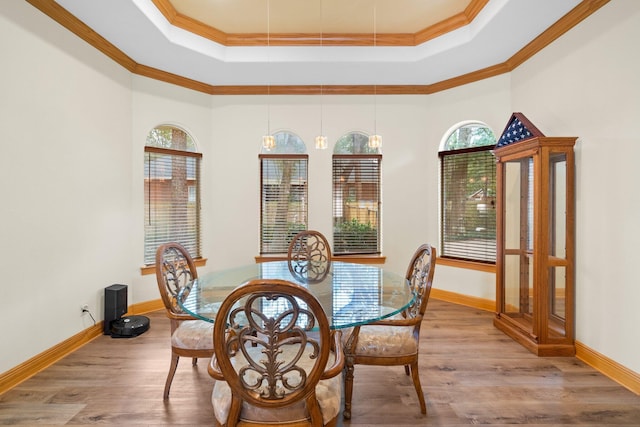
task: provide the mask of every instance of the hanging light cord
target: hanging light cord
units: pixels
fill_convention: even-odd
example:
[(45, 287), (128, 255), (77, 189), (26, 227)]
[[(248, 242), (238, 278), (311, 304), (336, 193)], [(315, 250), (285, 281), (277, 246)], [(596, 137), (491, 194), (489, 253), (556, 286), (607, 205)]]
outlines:
[(271, 135), (270, 126), (270, 74), (271, 70), (270, 63), (270, 0), (267, 0), (267, 21), (268, 19), (267, 28), (267, 80), (268, 78), (267, 87), (267, 100), (268, 104), (267, 108), (268, 130), (268, 135)]
[[(323, 83), (321, 75), (320, 84), (320, 109), (321, 107), (320, 116), (320, 136), (324, 136), (323, 133)], [(323, 21), (322, 17), (323, 9), (322, 0), (320, 2), (320, 55), (322, 61), (323, 35)]]
[[(374, 21), (373, 26), (374, 36), (373, 40), (374, 54), (374, 60), (375, 58), (375, 52), (377, 45), (377, 5), (374, 3), (373, 17)], [(374, 135), (377, 135), (377, 86), (374, 75)]]

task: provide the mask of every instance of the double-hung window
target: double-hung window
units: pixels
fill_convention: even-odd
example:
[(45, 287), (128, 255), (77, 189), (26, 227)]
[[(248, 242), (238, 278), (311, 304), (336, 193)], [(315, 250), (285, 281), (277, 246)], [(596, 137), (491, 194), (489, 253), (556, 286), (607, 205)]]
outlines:
[(261, 172), (261, 210), (260, 251), (261, 255), (276, 254), (283, 254), (287, 252), (290, 241), (299, 232), (307, 229), (308, 219), (307, 215), (308, 197), (308, 187), (307, 183), (308, 175), (308, 157), (305, 144), (297, 135), (287, 132), (278, 132), (274, 134), (275, 147), (265, 150), (259, 155)]
[(151, 265), (155, 263), (155, 254), (158, 246), (168, 242), (177, 242), (184, 246), (193, 259), (201, 257), (200, 224), (200, 163), (202, 155), (197, 152), (193, 139), (184, 130), (171, 126), (160, 126), (155, 128), (148, 134), (145, 148), (144, 171), (145, 178), (144, 183), (145, 210), (144, 227), (144, 265)]
[(380, 193), (381, 162), (382, 158), (378, 148), (370, 148), (368, 144), (369, 138), (365, 133), (353, 132), (343, 136), (338, 140), (334, 149), (333, 160), (333, 250), (334, 255), (359, 254), (380, 254), (380, 210), (381, 206)]
[(441, 240), (440, 257), (476, 262), (495, 263), (496, 251), (496, 170), (495, 159), (491, 152), (495, 146), (496, 139), (492, 131), (481, 122), (466, 122), (453, 127), (445, 137), (439, 153), (440, 165), (440, 234)]

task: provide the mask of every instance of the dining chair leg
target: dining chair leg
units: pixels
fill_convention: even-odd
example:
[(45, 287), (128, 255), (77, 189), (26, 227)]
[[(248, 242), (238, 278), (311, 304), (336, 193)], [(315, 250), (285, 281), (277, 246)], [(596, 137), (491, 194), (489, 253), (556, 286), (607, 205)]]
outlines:
[(345, 387), (344, 391), (345, 395), (345, 405), (343, 413), (343, 418), (348, 420), (351, 419), (351, 407), (353, 387), (354, 371), (354, 365), (352, 361), (348, 356), (345, 361)]
[(411, 374), (413, 381), (418, 397), (421, 409), (421, 414), (426, 414), (426, 404), (423, 392), (421, 386), (419, 377), (418, 366), (418, 362), (417, 360), (411, 363)]
[(169, 396), (170, 389), (173, 378), (177, 369), (178, 364), (179, 360), (179, 355), (171, 353), (172, 355), (169, 372), (166, 381), (164, 391), (164, 399), (167, 400)]
[(198, 358), (194, 358), (196, 357), (192, 358), (192, 366), (195, 366), (193, 367), (197, 366)]
[(404, 365), (405, 373), (408, 377), (410, 374), (410, 369), (409, 365)]

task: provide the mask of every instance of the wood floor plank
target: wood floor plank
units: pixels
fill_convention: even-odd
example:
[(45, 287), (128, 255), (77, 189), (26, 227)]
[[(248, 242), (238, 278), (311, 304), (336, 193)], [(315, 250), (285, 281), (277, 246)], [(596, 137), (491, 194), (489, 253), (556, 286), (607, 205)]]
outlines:
[(30, 402), (28, 403), (6, 403), (0, 404), (0, 423), (4, 425), (65, 425), (85, 406), (80, 404), (72, 405), (65, 405), (45, 403), (38, 403)]
[[(460, 427), (476, 424), (503, 427), (519, 424), (529, 427), (619, 427), (640, 426), (640, 397), (629, 391), (575, 358), (538, 358), (492, 326), (492, 313), (432, 299), (429, 304), (421, 336), (419, 370), (428, 410), (427, 416), (421, 414), (412, 381), (401, 367), (378, 367), (356, 366), (352, 417), (350, 421), (339, 420), (339, 426), (348, 427), (427, 426)], [(162, 394), (170, 360), (169, 323), (162, 312), (149, 313), (152, 328), (144, 334), (132, 339), (116, 339), (106, 336), (100, 337), (31, 378), (0, 396), (0, 425), (149, 426), (213, 426), (210, 396), (213, 383), (206, 370), (208, 359), (201, 360), (194, 369), (189, 359), (181, 360), (173, 384), (169, 401), (163, 402)]]

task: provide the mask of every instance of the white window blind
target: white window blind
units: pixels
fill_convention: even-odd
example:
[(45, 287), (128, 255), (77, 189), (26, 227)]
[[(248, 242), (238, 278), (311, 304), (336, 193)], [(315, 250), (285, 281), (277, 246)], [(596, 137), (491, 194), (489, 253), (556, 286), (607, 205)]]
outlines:
[(260, 250), (261, 254), (283, 254), (287, 252), (289, 244), (295, 234), (307, 229), (307, 206), (308, 202), (307, 187), (307, 170), (308, 156), (292, 154), (263, 154), (259, 155), (261, 166), (261, 231)]
[(155, 263), (155, 254), (158, 246), (168, 242), (177, 242), (183, 245), (194, 259), (201, 257), (200, 226), (200, 162), (202, 155), (198, 153), (165, 148), (145, 146), (145, 228), (144, 261), (147, 266)]
[(347, 154), (333, 156), (333, 251), (334, 255), (345, 254), (380, 254), (379, 232), (380, 216), (380, 167), (382, 156), (377, 154)]
[(464, 260), (494, 263), (496, 254), (496, 216), (495, 193), (496, 170), (495, 159), (491, 152), (492, 146), (470, 148), (440, 152), (441, 174), (441, 249), (440, 256)]

